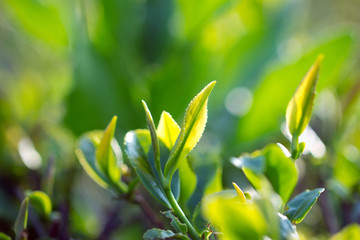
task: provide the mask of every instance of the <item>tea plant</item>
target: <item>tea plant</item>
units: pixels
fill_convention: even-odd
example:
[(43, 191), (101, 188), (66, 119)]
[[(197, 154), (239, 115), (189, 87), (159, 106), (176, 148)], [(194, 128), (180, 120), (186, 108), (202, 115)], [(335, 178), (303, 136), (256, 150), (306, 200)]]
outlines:
[(144, 239), (262, 239), (266, 236), (272, 239), (298, 239), (295, 225), (301, 222), (317, 200), (324, 188), (319, 188), (301, 193), (289, 201), (297, 182), (297, 172), (294, 161), (300, 156), (306, 144), (297, 140), (310, 121), (315, 94), (315, 90), (322, 57), (320, 56), (302, 81), (288, 105), (286, 112), (286, 122), (292, 137), (290, 153), (283, 145), (271, 144), (260, 150), (231, 159), (235, 167), (241, 168), (247, 178), (255, 190), (245, 193), (234, 183), (235, 190), (225, 190), (205, 196), (201, 192), (201, 198), (195, 203), (196, 207), (190, 208), (188, 203), (196, 192), (192, 189), (185, 196), (180, 192), (201, 176), (195, 173), (189, 154), (199, 141), (204, 131), (207, 119), (207, 105), (209, 96), (216, 82), (209, 83), (189, 104), (180, 128), (168, 112), (163, 111), (159, 123), (156, 127), (149, 109), (144, 100), (143, 103), (148, 129), (139, 129), (128, 132), (125, 137), (124, 143), (125, 153), (133, 173), (131, 178), (124, 162), (122, 152), (118, 143), (114, 138), (115, 126), (118, 117), (114, 117), (104, 131), (91, 131), (80, 138), (76, 153), (80, 162), (90, 177), (101, 186), (112, 191), (118, 196), (131, 201), (134, 196), (138, 179), (151, 195), (168, 210), (160, 213), (169, 218), (172, 229), (164, 229), (154, 228), (147, 231), (144, 235)]

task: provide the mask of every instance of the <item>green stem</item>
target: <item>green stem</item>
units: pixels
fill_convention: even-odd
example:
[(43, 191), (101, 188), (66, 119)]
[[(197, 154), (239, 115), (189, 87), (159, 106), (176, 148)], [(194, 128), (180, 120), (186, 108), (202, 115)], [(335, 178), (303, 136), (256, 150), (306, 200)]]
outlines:
[(298, 138), (297, 134), (295, 134), (292, 136), (291, 149), (291, 157), (295, 160), (296, 160), (298, 153)]
[(179, 219), (182, 222), (186, 225), (188, 229), (188, 233), (193, 240), (200, 240), (200, 236), (198, 232), (197, 232), (184, 213), (176, 200), (170, 188), (166, 188), (165, 191), (165, 193), (168, 199), (173, 211), (175, 214)]

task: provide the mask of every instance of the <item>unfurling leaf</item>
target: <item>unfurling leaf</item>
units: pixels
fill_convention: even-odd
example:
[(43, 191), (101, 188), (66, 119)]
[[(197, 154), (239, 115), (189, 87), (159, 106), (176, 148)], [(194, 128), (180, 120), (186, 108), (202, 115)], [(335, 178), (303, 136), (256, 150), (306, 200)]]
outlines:
[(142, 101), (143, 105), (146, 115), (146, 119), (148, 127), (150, 132), (152, 147), (154, 155), (154, 161), (156, 170), (158, 175), (162, 178), (163, 178), (163, 175), (161, 167), (160, 158), (160, 150), (159, 141), (156, 130), (154, 122), (151, 114), (145, 102), (146, 101)]
[(165, 111), (163, 111), (161, 115), (159, 123), (157, 129), (157, 133), (158, 137), (162, 140), (166, 147), (171, 150), (175, 144), (176, 140), (178, 137), (180, 132), (180, 128), (178, 125), (169, 113)]
[(111, 182), (116, 183), (120, 181), (121, 173), (119, 168), (117, 164), (117, 160), (113, 152), (111, 145), (112, 139), (113, 141), (116, 125), (117, 118), (118, 117), (114, 116), (111, 121), (106, 128), (101, 139), (99, 146), (97, 147), (96, 154), (96, 161), (101, 170), (111, 181)]
[(166, 164), (164, 174), (167, 180), (167, 183), (170, 184), (171, 178), (174, 173), (182, 161), (195, 146), (200, 139), (205, 128), (206, 123), (207, 119), (207, 106), (208, 98), (216, 82), (214, 81), (209, 84), (196, 96), (193, 99), (190, 103), (186, 111), (183, 123), (181, 127), (181, 131), (171, 152), (167, 163)]
[(115, 116), (104, 131), (98, 130), (92, 131), (85, 134), (79, 139), (77, 147), (75, 151), (80, 163), (87, 173), (96, 183), (105, 188), (115, 190), (121, 193), (126, 193), (128, 189), (127, 185), (121, 181), (121, 175), (122, 153), (120, 147), (114, 136), (116, 121), (117, 117)]
[(89, 132), (85, 134), (79, 139), (77, 148), (76, 148), (75, 152), (80, 163), (90, 177), (98, 184), (104, 188), (110, 188), (108, 179), (105, 176), (98, 168), (96, 163), (96, 159), (95, 155), (97, 146), (99, 145), (100, 141), (103, 131), (97, 130)]
[(298, 87), (295, 93), (289, 103), (286, 110), (286, 120), (288, 128), (291, 134), (298, 137), (302, 133), (309, 122), (311, 117), (315, 92), (318, 76), (320, 65), (324, 55), (320, 55), (316, 61)]
[(305, 217), (312, 207), (316, 202), (321, 193), (326, 189), (323, 188), (316, 188), (318, 189), (311, 190), (307, 190), (303, 192), (295, 197), (290, 201), (289, 201), (285, 207), (286, 211), (284, 213), (289, 219), (292, 223), (297, 224), (301, 222)]

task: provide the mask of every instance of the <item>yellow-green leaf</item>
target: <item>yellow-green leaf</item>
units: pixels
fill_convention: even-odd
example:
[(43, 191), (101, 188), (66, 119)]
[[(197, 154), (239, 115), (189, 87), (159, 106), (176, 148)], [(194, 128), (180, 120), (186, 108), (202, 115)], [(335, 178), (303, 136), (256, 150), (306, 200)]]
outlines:
[(0, 240), (11, 240), (11, 237), (6, 234), (2, 232), (0, 232)]
[(160, 139), (161, 139), (167, 148), (172, 149), (172, 148), (175, 144), (176, 140), (178, 137), (180, 132), (180, 128), (178, 125), (169, 113), (165, 111), (163, 111), (161, 115), (159, 123), (157, 129), (157, 134), (159, 138)]
[(28, 197), (32, 206), (36, 209), (38, 213), (43, 214), (41, 215), (49, 216), (52, 210), (52, 204), (50, 199), (48, 195), (45, 193), (41, 191), (34, 191), (29, 194), (28, 193)]
[(162, 172), (160, 160), (160, 152), (159, 141), (156, 130), (154, 122), (150, 111), (147, 106), (146, 102), (143, 100), (142, 99), (143, 106), (145, 111), (147, 124), (150, 132), (152, 146), (154, 154), (155, 166), (156, 169), (160, 175), (161, 176), (162, 176)]
[(115, 115), (105, 130), (100, 143), (96, 151), (96, 160), (98, 165), (103, 173), (114, 183), (118, 183), (120, 180), (120, 170), (118, 166), (117, 165), (117, 160), (113, 152), (111, 145), (114, 136), (117, 118)]
[(338, 240), (355, 239), (360, 239), (360, 225), (356, 223), (352, 223), (354, 224), (351, 224), (342, 229), (342, 230), (330, 238), (330, 240)]
[(251, 239), (258, 240), (263, 239), (266, 232), (266, 221), (264, 216), (259, 207), (254, 202), (242, 203), (235, 199), (233, 192), (223, 191), (209, 196), (204, 199), (201, 206), (203, 215), (214, 226), (217, 231), (223, 232), (222, 239), (226, 240), (241, 239)]
[(171, 178), (181, 162), (195, 146), (200, 139), (205, 128), (206, 123), (207, 119), (207, 106), (208, 98), (216, 82), (214, 81), (209, 84), (196, 96), (193, 99), (190, 103), (186, 111), (183, 123), (181, 129), (180, 133), (173, 148), (171, 152), (167, 163), (164, 172), (168, 182), (168, 184), (171, 180)]
[(232, 185), (233, 183), (234, 189), (235, 189), (240, 200), (240, 202), (246, 202), (246, 198), (244, 193), (237, 184), (233, 182)]
[(288, 128), (291, 134), (298, 136), (302, 133), (309, 122), (311, 117), (315, 92), (318, 76), (320, 65), (324, 55), (320, 55), (316, 61), (298, 87), (295, 93), (289, 103), (287, 107), (286, 114), (286, 120)]

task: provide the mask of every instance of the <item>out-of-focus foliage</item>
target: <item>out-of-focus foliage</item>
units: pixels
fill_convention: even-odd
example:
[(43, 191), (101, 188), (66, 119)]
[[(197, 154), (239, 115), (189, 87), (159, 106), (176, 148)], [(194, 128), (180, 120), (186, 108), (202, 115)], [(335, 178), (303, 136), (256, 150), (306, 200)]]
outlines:
[[(297, 230), (301, 238), (327, 238), (349, 224), (360, 221), (359, 177), (360, 173), (360, 140), (359, 63), (360, 5), (358, 0), (339, 1), (335, 0), (302, 1), (266, 0), (210, 0), (206, 1), (170, 0), (76, 0), (72, 1), (48, 0), (0, 1), (0, 231), (14, 238), (13, 226), (26, 190), (40, 190), (48, 194), (52, 201), (53, 211), (48, 219), (29, 212), (28, 236), (61, 238), (141, 239), (145, 230), (164, 221), (160, 215), (148, 220), (138, 206), (116, 200), (86, 176), (74, 154), (75, 139), (86, 131), (104, 128), (113, 115), (118, 115), (116, 137), (121, 140), (129, 130), (146, 127), (140, 99), (145, 99), (157, 123), (164, 109), (171, 113), (176, 122), (180, 123), (187, 103), (208, 82), (217, 80), (217, 87), (209, 101), (209, 118), (206, 131), (196, 149), (188, 157), (192, 161), (181, 161), (179, 181), (189, 187), (180, 190), (179, 203), (196, 218), (200, 212), (199, 202), (202, 197), (225, 187), (229, 189), (234, 180), (245, 193), (253, 190), (242, 171), (229, 164), (229, 157), (264, 148), (269, 142), (280, 142), (288, 148), (286, 127), (282, 127), (283, 137), (279, 128), (285, 121), (286, 107), (299, 83), (318, 55), (324, 55), (318, 82), (312, 120), (298, 141), (306, 143), (303, 156), (297, 161), (298, 181), (294, 196), (310, 188), (323, 187), (327, 189)], [(121, 179), (131, 188), (129, 169), (120, 163)], [(164, 209), (146, 195), (144, 201), (158, 209)], [(124, 157), (124, 161), (127, 165), (130, 160)]]

